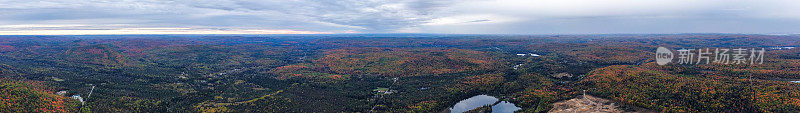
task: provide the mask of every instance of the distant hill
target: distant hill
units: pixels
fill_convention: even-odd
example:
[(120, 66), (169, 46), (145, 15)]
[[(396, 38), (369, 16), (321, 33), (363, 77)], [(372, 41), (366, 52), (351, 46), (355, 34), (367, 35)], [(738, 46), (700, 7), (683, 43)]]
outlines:
[(394, 77), (409, 76), (431, 75), (463, 72), (468, 71), (496, 69), (499, 64), (498, 59), (491, 57), (485, 52), (460, 49), (432, 48), (418, 49), (389, 48), (351, 48), (347, 49), (338, 49), (325, 52), (326, 55), (321, 58), (313, 60), (312, 64), (296, 64), (277, 68), (272, 72), (280, 75), (284, 78), (289, 77), (310, 77), (317, 75), (330, 76), (335, 78), (345, 75), (390, 76)]
[(101, 44), (96, 44), (98, 45), (93, 45), (77, 47), (68, 49), (63, 55), (65, 60), (77, 63), (83, 63), (100, 65), (111, 66), (125, 66), (130, 60), (126, 58), (123, 54), (112, 48), (107, 45)]

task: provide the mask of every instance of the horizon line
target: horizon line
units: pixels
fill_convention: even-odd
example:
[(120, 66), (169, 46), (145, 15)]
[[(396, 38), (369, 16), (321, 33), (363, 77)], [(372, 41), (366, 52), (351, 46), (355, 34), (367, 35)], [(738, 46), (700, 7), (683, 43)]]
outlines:
[(752, 35), (800, 35), (800, 33), (715, 33), (711, 32), (707, 33), (692, 33), (686, 32), (688, 33), (553, 33), (549, 34), (541, 33), (533, 33), (529, 34), (519, 33), (490, 33), (480, 34), (458, 33), (308, 33), (286, 34), (231, 34), (227, 33), (213, 34), (215, 33), (204, 34), (200, 33), (196, 34), (175, 34), (171, 33), (159, 34), (0, 34), (0, 36), (93, 36), (116, 35), (235, 35), (296, 35), (374, 35), (378, 35), (385, 34), (383, 35), (402, 34), (414, 34), (437, 35), (668, 35), (691, 34), (729, 34)]

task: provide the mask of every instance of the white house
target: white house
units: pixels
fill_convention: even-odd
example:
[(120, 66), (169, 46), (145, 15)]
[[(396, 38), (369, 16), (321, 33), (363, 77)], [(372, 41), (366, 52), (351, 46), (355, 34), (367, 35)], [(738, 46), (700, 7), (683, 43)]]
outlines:
[(73, 99), (77, 99), (78, 100), (82, 103), (84, 102), (84, 99), (79, 95), (73, 95), (72, 97)]
[(64, 96), (67, 92), (66, 90), (62, 90), (55, 93), (58, 95)]

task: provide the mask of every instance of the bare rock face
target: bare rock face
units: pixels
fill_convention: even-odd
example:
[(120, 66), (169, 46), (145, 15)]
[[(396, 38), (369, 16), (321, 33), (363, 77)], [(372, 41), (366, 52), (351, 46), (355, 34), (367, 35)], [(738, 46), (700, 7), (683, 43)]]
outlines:
[(569, 78), (573, 76), (572, 74), (566, 73), (559, 73), (551, 75), (556, 78), (562, 78), (566, 77)]
[(552, 109), (548, 113), (622, 113), (627, 111), (617, 109), (618, 106), (614, 103), (606, 99), (599, 98), (587, 95), (585, 96), (580, 96), (576, 98), (560, 102), (554, 103)]

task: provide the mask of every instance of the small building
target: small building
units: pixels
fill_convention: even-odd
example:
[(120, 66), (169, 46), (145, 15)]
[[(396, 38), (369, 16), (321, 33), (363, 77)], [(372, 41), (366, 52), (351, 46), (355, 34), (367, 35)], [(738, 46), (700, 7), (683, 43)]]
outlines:
[(377, 94), (391, 94), (397, 92), (396, 90), (391, 90), (388, 88), (379, 88), (372, 90)]
[(374, 92), (379, 93), (384, 93), (389, 91), (389, 89), (387, 88), (379, 88), (381, 87), (378, 88), (373, 90)]
[(524, 64), (519, 64), (517, 65), (516, 65), (512, 68), (515, 70), (516, 70), (521, 66)]
[(396, 90), (390, 90), (383, 93), (386, 94), (390, 94), (395, 93), (398, 91)]
[(73, 95), (72, 97), (73, 99), (77, 99), (78, 100), (82, 103), (84, 102), (84, 99), (79, 95)]
[(55, 93), (58, 95), (65, 96), (67, 92), (66, 90), (62, 90)]

